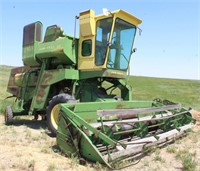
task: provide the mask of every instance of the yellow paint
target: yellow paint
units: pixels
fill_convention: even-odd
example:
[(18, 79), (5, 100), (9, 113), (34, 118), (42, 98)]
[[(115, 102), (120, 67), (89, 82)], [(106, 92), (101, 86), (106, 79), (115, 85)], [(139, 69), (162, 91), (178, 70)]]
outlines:
[(59, 112), (60, 110), (59, 105), (55, 105), (52, 110), (51, 113), (51, 122), (54, 128), (57, 130), (58, 124), (58, 118)]
[[(95, 14), (93, 10), (88, 10), (84, 12), (81, 12), (80, 15), (80, 34), (78, 52), (78, 69), (81, 70), (92, 71), (97, 70), (101, 70), (106, 68), (106, 66), (108, 55), (108, 51), (107, 53), (104, 65), (100, 66), (96, 66), (95, 63), (95, 44), (96, 28), (96, 24), (97, 20), (103, 19), (106, 18), (111, 17), (111, 15), (107, 17), (108, 16), (103, 15), (103, 14), (95, 16)], [(136, 26), (137, 27), (142, 21), (134, 16), (122, 10), (119, 10), (111, 12), (113, 17), (113, 21), (115, 21), (116, 18), (120, 18)], [(92, 52), (90, 56), (82, 56), (82, 42), (85, 40), (92, 40)], [(112, 34), (113, 33), (114, 27), (112, 27), (111, 34)], [(112, 35), (110, 37), (111, 40)]]
[(80, 19), (79, 17), (80, 23), (80, 33), (82, 37), (93, 36), (95, 35), (95, 29), (94, 24), (95, 26), (94, 11), (92, 10), (87, 10), (89, 11), (81, 12), (80, 15)]

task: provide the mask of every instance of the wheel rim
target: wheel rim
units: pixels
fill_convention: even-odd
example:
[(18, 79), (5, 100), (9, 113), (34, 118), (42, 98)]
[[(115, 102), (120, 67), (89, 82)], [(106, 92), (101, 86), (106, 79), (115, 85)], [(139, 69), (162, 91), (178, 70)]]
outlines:
[(51, 122), (53, 127), (57, 130), (58, 124), (58, 118), (60, 109), (58, 104), (54, 106), (51, 112)]

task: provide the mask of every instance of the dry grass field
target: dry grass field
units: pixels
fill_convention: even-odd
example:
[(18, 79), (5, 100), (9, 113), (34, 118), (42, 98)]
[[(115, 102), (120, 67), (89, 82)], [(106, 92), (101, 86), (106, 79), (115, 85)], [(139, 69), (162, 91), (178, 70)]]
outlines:
[[(0, 84), (1, 91), (0, 92), (0, 171), (6, 170), (15, 171), (60, 171), (64, 170), (75, 171), (93, 171), (98, 170), (107, 171), (109, 169), (97, 163), (93, 163), (87, 162), (85, 166), (79, 165), (78, 158), (68, 158), (62, 155), (56, 146), (56, 139), (49, 136), (45, 121), (39, 120), (35, 122), (31, 116), (16, 117), (13, 125), (7, 126), (4, 124), (3, 107), (12, 102), (8, 100), (7, 101), (3, 100), (9, 95), (6, 91), (6, 86), (10, 68), (6, 67), (1, 67)], [(127, 168), (124, 168), (123, 171), (135, 170), (138, 171), (188, 171), (199, 171), (200, 169), (200, 112), (193, 110), (194, 116), (198, 121), (191, 131), (184, 137), (165, 147), (160, 149), (158, 148), (150, 149), (146, 156), (143, 157), (138, 163)], [(193, 99), (196, 102), (194, 106), (196, 106), (200, 100), (199, 95), (192, 95)], [(136, 84), (135, 89), (139, 89)], [(143, 95), (145, 94), (140, 90)], [(139, 96), (138, 92), (136, 95)], [(199, 111), (199, 106), (197, 108)]]

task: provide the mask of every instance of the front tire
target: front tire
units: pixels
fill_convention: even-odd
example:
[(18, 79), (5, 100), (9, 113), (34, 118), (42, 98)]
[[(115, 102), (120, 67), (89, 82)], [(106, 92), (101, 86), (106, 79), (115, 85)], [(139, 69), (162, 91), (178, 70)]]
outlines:
[(48, 127), (51, 132), (53, 137), (55, 137), (57, 133), (58, 124), (59, 110), (60, 112), (59, 104), (61, 103), (76, 102), (75, 98), (72, 96), (68, 94), (62, 93), (63, 94), (59, 94), (53, 97), (51, 101), (49, 101), (49, 104), (47, 108), (47, 123)]

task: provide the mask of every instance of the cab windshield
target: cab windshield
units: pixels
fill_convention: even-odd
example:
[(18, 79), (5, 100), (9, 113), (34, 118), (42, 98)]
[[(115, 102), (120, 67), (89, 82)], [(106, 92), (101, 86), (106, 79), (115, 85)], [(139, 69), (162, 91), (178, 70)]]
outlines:
[(96, 33), (95, 50), (95, 64), (98, 66), (100, 66), (104, 64), (107, 51), (108, 44), (109, 38), (111, 31), (113, 20), (113, 18), (105, 18), (107, 19), (98, 20), (96, 24), (97, 26), (96, 31), (97, 35)]
[(132, 52), (132, 48), (136, 30), (136, 27), (133, 25), (119, 18), (117, 18), (115, 22), (114, 31), (112, 35), (111, 42), (109, 46), (110, 48), (109, 54), (108, 55), (107, 68), (119, 70), (127, 70), (129, 63), (130, 57)]

